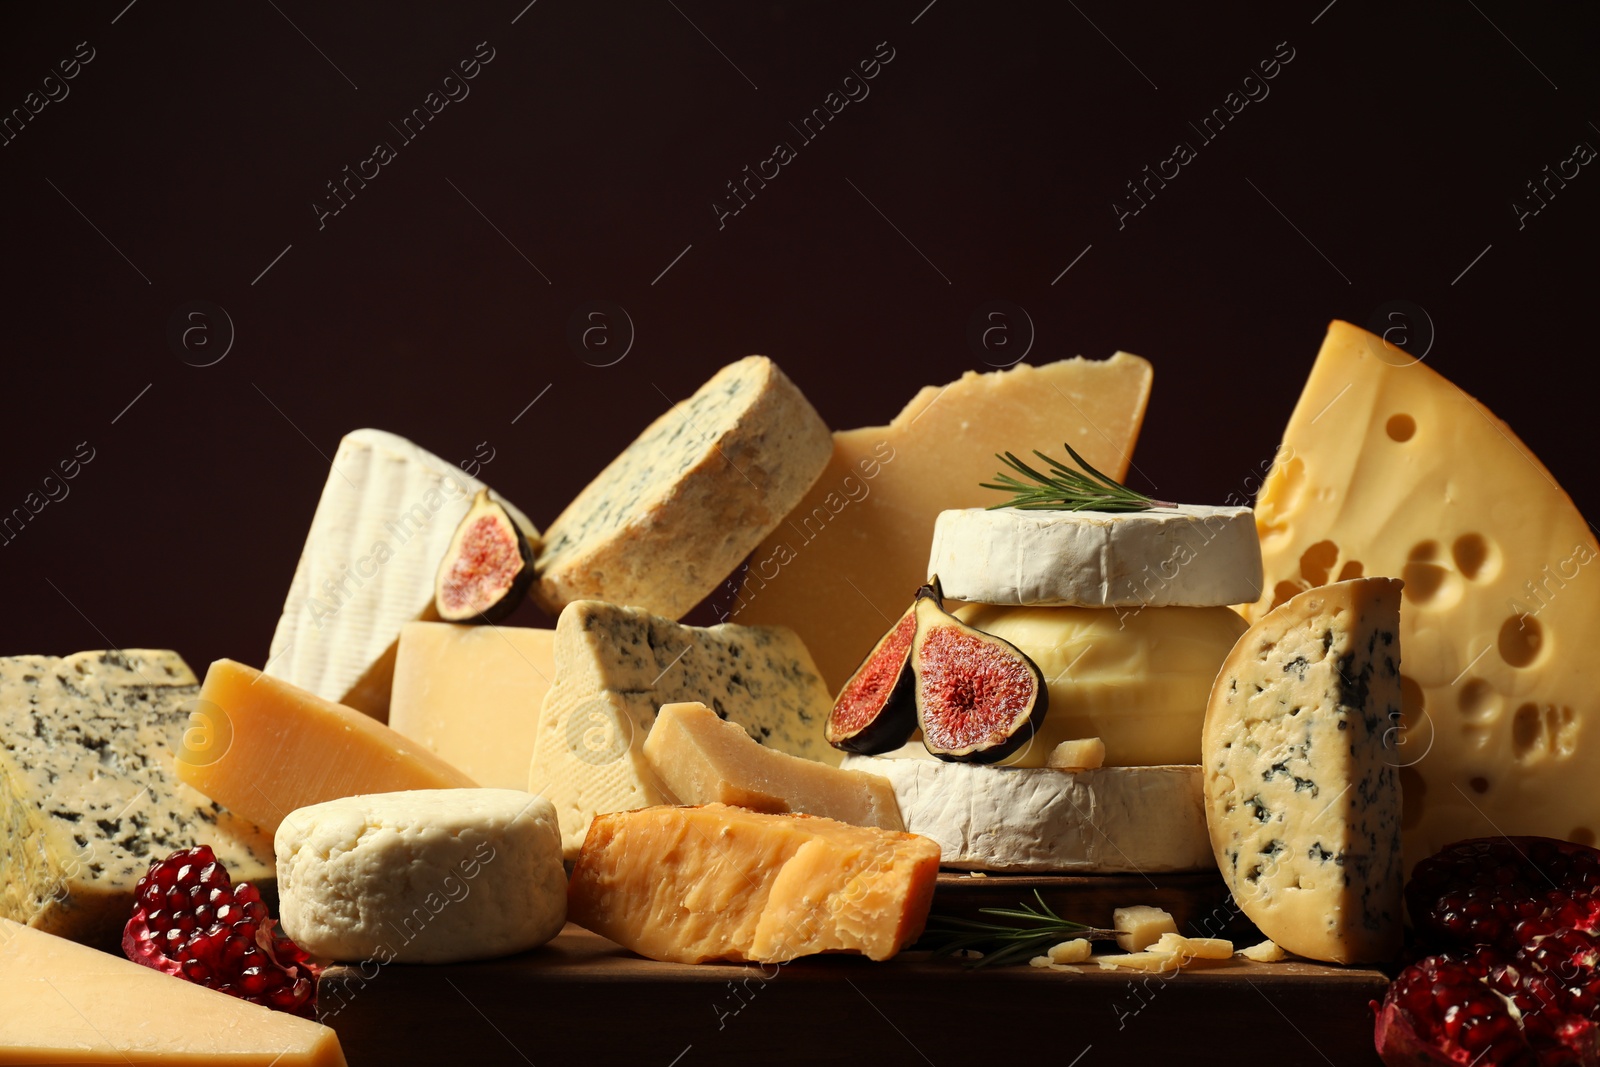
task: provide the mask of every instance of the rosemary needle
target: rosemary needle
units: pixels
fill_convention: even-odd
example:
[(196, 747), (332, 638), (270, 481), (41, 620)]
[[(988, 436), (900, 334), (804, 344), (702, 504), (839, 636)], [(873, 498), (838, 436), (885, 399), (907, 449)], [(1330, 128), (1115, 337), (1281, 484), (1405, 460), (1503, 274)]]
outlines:
[(1064, 444), (1068, 454), (1081, 470), (1075, 470), (1037, 450), (1032, 453), (1048, 466), (1048, 473), (1037, 470), (1011, 453), (997, 454), (997, 458), (1015, 473), (997, 473), (995, 482), (981, 483), (981, 487), (1014, 494), (1011, 500), (989, 506), (990, 510), (1007, 507), (1031, 510), (1048, 510), (1128, 512), (1175, 506), (1169, 502), (1156, 500), (1120, 484), (1088, 463), (1068, 444)]
[(1025, 961), (1064, 940), (1083, 938), (1103, 940), (1115, 938), (1115, 932), (1066, 920), (1050, 909), (1036, 889), (1037, 908), (1025, 902), (1018, 908), (981, 908), (980, 913), (1014, 921), (1008, 924), (945, 916), (931, 916), (921, 947), (933, 949), (935, 956), (947, 956), (970, 950), (983, 951), (983, 957), (968, 962), (968, 967), (980, 967)]

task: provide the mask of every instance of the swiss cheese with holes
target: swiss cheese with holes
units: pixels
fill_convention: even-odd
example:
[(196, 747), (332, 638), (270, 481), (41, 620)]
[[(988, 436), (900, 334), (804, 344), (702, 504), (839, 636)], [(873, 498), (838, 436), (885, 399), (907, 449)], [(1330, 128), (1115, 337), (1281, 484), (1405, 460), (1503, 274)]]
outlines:
[(1405, 796), (1403, 827), (1407, 867), (1453, 840), (1495, 833), (1545, 835), (1593, 844), (1600, 825), (1600, 737), (1600, 688), (1600, 548), (1589, 525), (1541, 462), (1494, 413), (1428, 366), (1355, 326), (1333, 322), (1254, 508), (1266, 574), (1263, 597), (1246, 612), (1253, 619), (1309, 586), (1365, 574), (1403, 577), (1404, 719), (1397, 752)]

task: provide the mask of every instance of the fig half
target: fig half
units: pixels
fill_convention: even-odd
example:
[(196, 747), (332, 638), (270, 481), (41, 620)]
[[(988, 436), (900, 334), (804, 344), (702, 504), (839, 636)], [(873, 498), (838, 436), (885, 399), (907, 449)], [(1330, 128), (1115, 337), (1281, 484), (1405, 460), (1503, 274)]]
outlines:
[(531, 585), (534, 575), (532, 548), (525, 534), (502, 505), (492, 499), (486, 489), (480, 490), (453, 535), (435, 578), (435, 607), (441, 620), (453, 622), (496, 622), (506, 617), (519, 605)]
[(1048, 691), (1038, 666), (1022, 651), (1005, 640), (967, 625), (944, 610), (941, 599), (925, 587), (913, 607), (917, 620), (910, 659), (918, 720), (928, 752), (945, 761), (991, 763), (1004, 759), (1030, 740), (1048, 710)]
[(835, 748), (869, 756), (891, 751), (907, 743), (916, 729), (917, 716), (910, 657), (917, 626), (916, 606), (927, 595), (942, 603), (942, 595), (936, 577), (918, 591), (916, 599), (874, 647), (841, 690), (825, 725), (825, 738)]

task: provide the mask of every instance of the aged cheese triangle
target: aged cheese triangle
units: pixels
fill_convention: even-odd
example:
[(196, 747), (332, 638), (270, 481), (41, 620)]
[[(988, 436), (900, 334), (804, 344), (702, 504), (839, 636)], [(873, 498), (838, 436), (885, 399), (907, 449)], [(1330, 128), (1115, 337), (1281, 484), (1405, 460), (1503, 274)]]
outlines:
[(1352, 325), (1332, 322), (1255, 508), (1266, 573), (1263, 598), (1246, 612), (1254, 619), (1304, 588), (1362, 574), (1404, 578), (1401, 637), (1405, 725), (1396, 759), (1402, 766), (1406, 868), (1453, 840), (1484, 835), (1534, 834), (1594, 843), (1600, 823), (1600, 743), (1592, 735), (1600, 726), (1600, 569), (1594, 532), (1544, 466), (1490, 410), (1429, 367)]
[[(393, 433), (359, 428), (342, 438), (310, 527), (271, 646), (265, 673), (386, 721), (398, 638), (403, 624), (419, 619), (437, 619), (433, 606), (434, 578), (454, 531), (483, 483), (458, 467)], [(522, 513), (496, 495), (533, 543), (538, 550), (538, 533)]]
[(1065, 441), (1105, 474), (1120, 478), (1127, 471), (1151, 387), (1151, 365), (1137, 356), (1120, 353), (1105, 361), (1075, 359), (984, 374), (970, 372), (949, 385), (924, 387), (889, 425), (836, 432), (830, 464), (796, 508), (752, 554), (742, 587), (721, 599), (722, 622), (789, 625), (800, 634), (829, 685), (837, 692), (926, 578), (935, 520), (946, 509), (989, 506), (1005, 498), (979, 486), (1002, 469), (995, 453), (1011, 451), (1026, 457), (1034, 448), (1062, 458)]
[(336, 1033), (328, 1027), (205, 988), (130, 961), (0, 918), (0, 1061), (39, 1064), (136, 1064), (173, 1063), (273, 1067), (344, 1067), (346, 1062)]

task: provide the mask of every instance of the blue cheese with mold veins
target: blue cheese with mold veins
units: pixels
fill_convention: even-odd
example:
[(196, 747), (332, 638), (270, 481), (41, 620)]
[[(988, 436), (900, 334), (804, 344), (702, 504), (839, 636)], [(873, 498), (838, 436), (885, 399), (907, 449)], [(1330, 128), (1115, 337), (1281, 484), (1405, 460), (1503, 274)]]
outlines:
[(126, 650), (84, 652), (61, 658), (34, 655), (0, 658), (0, 916), (89, 944), (115, 942), (132, 908), (135, 886), (152, 861), (180, 849), (209, 843), (236, 881), (263, 882), (273, 879), (272, 842), (253, 825), (238, 819), (175, 777), (175, 759), (191, 721), (198, 684), (191, 670), (175, 652)]
[(752, 355), (723, 368), (695, 393), (658, 418), (596, 477), (549, 527), (538, 562), (537, 600), (554, 615), (574, 600), (593, 599), (641, 607), (668, 618), (680, 618), (709, 594), (773, 531), (819, 477), (832, 453), (832, 435), (810, 403), (769, 358)]
[(561, 611), (554, 640), (555, 679), (542, 707), (528, 789), (546, 796), (555, 806), (567, 858), (575, 857), (593, 815), (668, 802), (668, 794), (650, 771), (643, 744), (662, 704), (697, 700), (744, 728), (753, 739), (787, 753), (837, 766), (843, 755), (825, 743), (822, 728), (833, 700), (799, 637), (787, 628), (724, 624), (706, 628), (686, 626), (641, 610), (594, 601), (577, 601)]
[(1399, 630), (1400, 580), (1370, 577), (1304, 591), (1264, 617), (1242, 636), (1218, 675), (1208, 703), (1202, 742), (1207, 822), (1217, 863), (1237, 904), (1261, 932), (1288, 951), (1314, 959), (1340, 963), (1384, 962), (1399, 953), (1402, 932), (1401, 791), (1398, 772), (1401, 702)]

